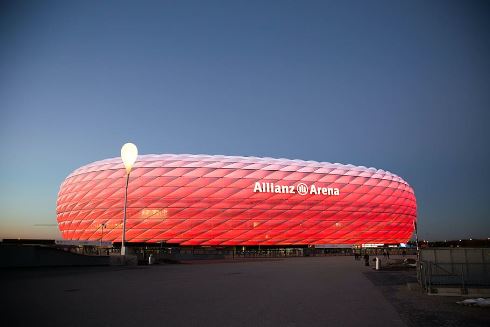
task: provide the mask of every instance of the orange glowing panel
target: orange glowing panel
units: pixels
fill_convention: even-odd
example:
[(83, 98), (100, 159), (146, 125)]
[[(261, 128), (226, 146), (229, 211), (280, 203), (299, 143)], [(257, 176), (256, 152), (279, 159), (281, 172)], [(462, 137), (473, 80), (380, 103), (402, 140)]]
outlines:
[[(412, 188), (401, 178), (387, 171), (344, 164), (295, 160), (249, 157), (163, 154), (159, 155), (140, 155), (131, 172), (128, 191), (126, 238), (128, 242), (164, 242), (185, 245), (301, 245), (338, 244), (392, 243), (408, 242), (413, 232), (416, 215), (416, 200)], [(71, 173), (61, 185), (57, 203), (57, 220), (63, 238), (73, 240), (99, 240), (121, 242), (125, 178), (125, 169), (119, 157), (87, 164)], [(100, 225), (105, 224), (103, 235)]]

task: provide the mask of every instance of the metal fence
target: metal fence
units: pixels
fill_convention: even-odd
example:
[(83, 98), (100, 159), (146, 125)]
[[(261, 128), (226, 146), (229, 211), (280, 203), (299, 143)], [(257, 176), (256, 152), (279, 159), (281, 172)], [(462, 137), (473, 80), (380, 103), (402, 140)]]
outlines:
[(418, 265), (418, 278), (420, 283), (426, 290), (430, 291), (435, 287), (447, 286), (450, 287), (460, 287), (463, 291), (470, 287), (490, 287), (490, 249), (486, 248), (433, 248), (429, 249), (422, 249), (420, 252), (420, 259)]

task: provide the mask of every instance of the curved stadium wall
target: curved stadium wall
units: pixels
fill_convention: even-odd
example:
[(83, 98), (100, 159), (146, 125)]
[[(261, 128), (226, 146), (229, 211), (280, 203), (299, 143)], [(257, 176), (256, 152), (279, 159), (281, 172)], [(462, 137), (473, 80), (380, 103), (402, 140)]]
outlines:
[[(248, 157), (164, 154), (160, 155), (140, 155), (131, 173), (128, 190), (126, 237), (127, 242), (162, 242), (185, 245), (297, 245), (389, 243), (406, 242), (412, 235), (416, 218), (416, 200), (412, 188), (401, 178), (387, 171), (344, 164), (296, 160)], [(71, 240), (99, 240), (121, 242), (125, 178), (125, 170), (120, 158), (113, 158), (88, 164), (72, 172), (61, 185), (57, 203), (57, 218), (62, 237)]]

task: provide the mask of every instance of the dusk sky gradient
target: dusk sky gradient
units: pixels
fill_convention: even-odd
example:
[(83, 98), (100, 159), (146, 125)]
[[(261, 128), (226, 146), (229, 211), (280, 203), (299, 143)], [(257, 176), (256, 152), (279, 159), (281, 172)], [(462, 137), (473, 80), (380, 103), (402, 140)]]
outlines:
[(60, 238), (56, 222), (56, 200), (60, 184), (76, 168), (91, 162), (119, 155), (122, 144), (132, 142), (138, 145), (140, 154), (180, 153), (237, 155), (312, 160), (360, 165), (387, 170), (402, 177), (414, 188), (417, 199), (420, 238), (431, 239), (490, 238), (490, 1), (477, 1), (3, 1), (0, 10), (0, 238)]

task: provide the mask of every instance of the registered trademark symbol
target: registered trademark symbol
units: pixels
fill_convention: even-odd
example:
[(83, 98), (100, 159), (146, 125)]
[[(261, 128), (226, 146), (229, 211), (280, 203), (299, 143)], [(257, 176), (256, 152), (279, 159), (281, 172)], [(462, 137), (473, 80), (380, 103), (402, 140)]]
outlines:
[(308, 187), (307, 185), (303, 183), (299, 183), (298, 185), (297, 183), (297, 193), (301, 195), (306, 195), (308, 192)]

